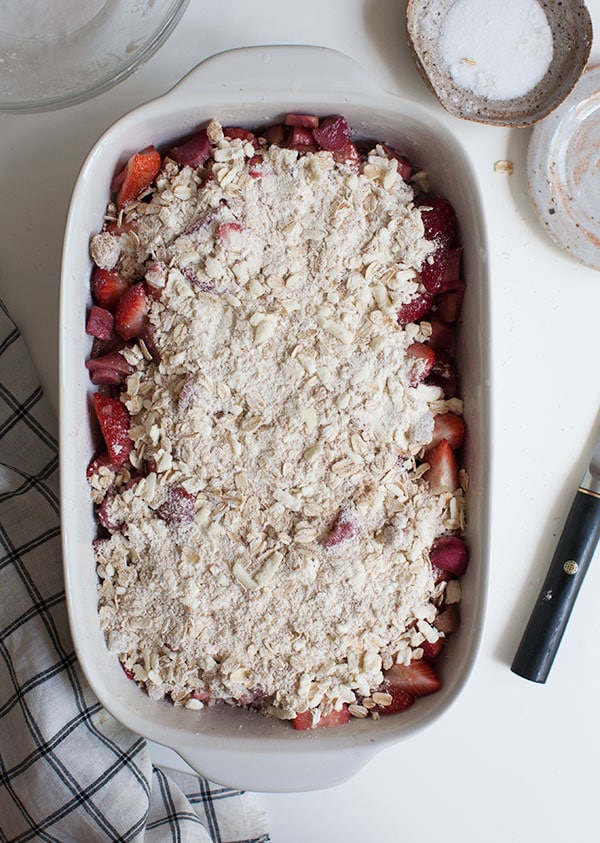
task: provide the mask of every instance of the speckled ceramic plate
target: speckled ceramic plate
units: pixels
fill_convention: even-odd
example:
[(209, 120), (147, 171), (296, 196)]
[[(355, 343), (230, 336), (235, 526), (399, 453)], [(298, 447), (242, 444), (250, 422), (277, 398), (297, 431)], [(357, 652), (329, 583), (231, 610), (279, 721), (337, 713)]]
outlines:
[(446, 18), (457, 0), (408, 0), (406, 21), (409, 44), (417, 69), (444, 108), (455, 116), (483, 123), (513, 127), (528, 126), (545, 117), (565, 99), (576, 84), (588, 61), (592, 42), (592, 26), (589, 13), (583, 0), (544, 0), (540, 5), (545, 13), (552, 35), (553, 55), (544, 77), (526, 94), (509, 99), (492, 99), (476, 94), (455, 82), (441, 54), (440, 39)]
[(600, 271), (600, 66), (596, 66), (585, 72), (573, 91), (558, 109), (538, 124), (533, 130), (528, 149), (527, 167), (530, 196), (538, 218), (554, 241), (581, 262)]

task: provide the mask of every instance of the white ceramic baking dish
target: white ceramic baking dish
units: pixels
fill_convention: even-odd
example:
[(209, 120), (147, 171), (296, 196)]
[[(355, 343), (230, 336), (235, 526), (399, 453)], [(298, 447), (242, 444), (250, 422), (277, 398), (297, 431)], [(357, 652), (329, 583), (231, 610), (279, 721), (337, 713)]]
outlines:
[[(482, 628), (488, 560), (489, 477), (488, 314), (485, 228), (478, 186), (468, 157), (450, 132), (425, 109), (380, 89), (357, 64), (342, 54), (315, 47), (280, 46), (242, 49), (216, 55), (196, 67), (170, 92), (124, 116), (101, 137), (83, 165), (73, 195), (66, 229), (62, 270), (60, 382), (62, 518), (66, 588), (72, 633), (79, 662), (99, 700), (117, 719), (137, 733), (178, 752), (193, 768), (216, 782), (245, 789), (269, 791), (298, 791), (328, 787), (347, 779), (380, 750), (400, 740), (415, 737), (456, 700), (472, 668)], [(432, 188), (451, 199), (459, 216), (467, 287), (460, 344), (462, 387), (469, 433), (465, 456), (471, 480), (468, 537), (472, 560), (463, 581), (462, 627), (449, 644), (441, 667), (442, 691), (417, 702), (409, 711), (378, 720), (357, 720), (341, 727), (298, 733), (288, 724), (229, 707), (191, 711), (163, 702), (152, 702), (123, 672), (116, 657), (107, 650), (97, 617), (97, 584), (92, 549), (96, 529), (85, 472), (94, 449), (90, 420), (91, 385), (84, 365), (91, 343), (84, 330), (91, 266), (88, 251), (89, 237), (101, 228), (112, 175), (131, 153), (151, 143), (167, 146), (213, 115), (227, 125), (262, 126), (290, 110), (324, 114), (343, 113), (359, 136), (382, 140), (405, 151), (418, 166), (429, 170)]]

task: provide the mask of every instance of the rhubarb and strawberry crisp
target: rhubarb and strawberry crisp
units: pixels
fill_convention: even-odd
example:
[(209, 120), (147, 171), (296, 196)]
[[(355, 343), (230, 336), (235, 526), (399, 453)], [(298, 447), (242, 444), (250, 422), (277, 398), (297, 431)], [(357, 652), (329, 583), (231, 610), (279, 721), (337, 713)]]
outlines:
[(92, 397), (104, 444), (87, 471), (101, 532), (95, 542), (101, 627), (128, 676), (145, 688), (149, 696), (193, 709), (221, 703), (251, 707), (303, 728), (400, 711), (441, 686), (435, 665), (448, 635), (457, 628), (461, 577), (469, 560), (463, 537), (466, 477), (457, 458), (465, 433), (455, 360), (455, 329), (464, 293), (454, 211), (448, 201), (425, 192), (424, 178), (401, 153), (382, 143), (357, 146), (343, 117), (288, 114), (284, 122), (253, 132), (212, 122), (164, 153), (151, 146), (132, 156), (113, 181), (104, 229), (91, 238), (93, 304), (86, 328), (95, 339), (87, 366), (98, 389)]

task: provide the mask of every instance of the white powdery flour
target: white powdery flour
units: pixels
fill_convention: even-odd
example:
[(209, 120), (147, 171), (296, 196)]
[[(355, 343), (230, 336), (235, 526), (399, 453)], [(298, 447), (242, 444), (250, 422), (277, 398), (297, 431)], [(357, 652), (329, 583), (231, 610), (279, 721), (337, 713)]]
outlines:
[(443, 23), (440, 39), (440, 55), (454, 81), (462, 87), (491, 100), (513, 99), (524, 95), (540, 82), (549, 67), (553, 55), (552, 34), (546, 17), (537, 0), (456, 0)]

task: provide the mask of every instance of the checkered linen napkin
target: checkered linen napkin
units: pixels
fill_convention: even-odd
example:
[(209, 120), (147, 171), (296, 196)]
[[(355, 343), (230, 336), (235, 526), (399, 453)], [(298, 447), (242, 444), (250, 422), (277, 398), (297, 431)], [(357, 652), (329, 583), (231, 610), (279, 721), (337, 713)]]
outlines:
[(266, 820), (257, 795), (230, 790), (193, 775), (166, 772), (153, 767), (146, 742), (113, 719), (96, 700), (76, 660), (69, 631), (63, 586), (59, 514), (57, 445), (55, 423), (33, 369), (23, 340), (0, 300), (0, 841), (55, 841), (81, 843), (100, 841), (175, 841), (201, 843), (267, 843)]

